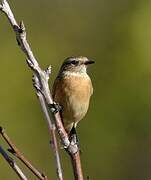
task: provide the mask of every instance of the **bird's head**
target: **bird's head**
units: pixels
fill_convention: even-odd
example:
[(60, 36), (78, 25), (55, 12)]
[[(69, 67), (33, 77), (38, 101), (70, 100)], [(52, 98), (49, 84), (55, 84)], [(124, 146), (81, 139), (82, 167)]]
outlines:
[(69, 57), (65, 59), (61, 67), (61, 72), (65, 72), (65, 71), (76, 73), (86, 73), (87, 67), (89, 64), (93, 64), (95, 62), (91, 60), (90, 61), (87, 57), (79, 56), (77, 57)]

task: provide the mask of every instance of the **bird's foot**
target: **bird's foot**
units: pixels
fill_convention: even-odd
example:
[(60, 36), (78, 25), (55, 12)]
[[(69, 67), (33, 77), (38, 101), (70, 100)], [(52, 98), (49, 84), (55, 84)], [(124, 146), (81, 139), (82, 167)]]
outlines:
[(80, 146), (77, 134), (74, 126), (70, 132), (69, 137), (69, 138), (71, 145), (77, 146), (77, 147), (80, 152)]
[(60, 103), (52, 102), (54, 103), (49, 105), (51, 109), (51, 110), (55, 115), (58, 111), (59, 113), (62, 109), (62, 107), (58, 104)]

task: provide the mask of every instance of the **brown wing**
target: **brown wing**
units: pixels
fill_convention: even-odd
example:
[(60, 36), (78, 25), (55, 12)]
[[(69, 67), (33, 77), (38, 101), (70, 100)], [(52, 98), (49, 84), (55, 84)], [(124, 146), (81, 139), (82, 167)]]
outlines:
[(53, 100), (55, 96), (55, 92), (57, 87), (58, 81), (58, 79), (56, 78), (53, 85), (52, 90), (52, 94)]
[[(53, 87), (52, 87), (52, 97), (54, 101), (55, 101), (56, 103), (61, 103), (56, 100), (56, 93), (57, 93), (57, 89), (59, 89), (59, 87), (58, 86), (60, 82), (59, 81), (60, 81), (59, 78), (56, 78), (54, 82)], [(61, 119), (63, 124), (65, 123), (63, 121), (62, 109), (60, 110), (60, 116), (61, 116)], [(61, 105), (59, 104), (59, 105)], [(62, 107), (61, 107), (62, 108)]]

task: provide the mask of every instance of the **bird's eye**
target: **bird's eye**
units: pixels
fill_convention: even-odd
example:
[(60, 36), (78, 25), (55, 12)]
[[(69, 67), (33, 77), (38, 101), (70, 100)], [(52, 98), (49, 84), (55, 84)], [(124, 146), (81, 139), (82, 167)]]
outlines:
[(77, 65), (80, 63), (78, 61), (74, 60), (70, 62), (72, 63), (70, 64)]

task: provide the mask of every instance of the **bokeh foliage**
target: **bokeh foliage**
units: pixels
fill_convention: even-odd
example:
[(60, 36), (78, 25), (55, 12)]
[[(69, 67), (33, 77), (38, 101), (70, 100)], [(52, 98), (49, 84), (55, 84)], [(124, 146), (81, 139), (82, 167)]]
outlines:
[[(88, 114), (78, 127), (78, 132), (80, 139), (82, 154), (82, 163), (84, 168), (85, 176), (89, 176), (93, 180), (128, 180), (149, 180), (151, 177), (151, 84), (151, 22), (151, 1), (147, 0), (75, 0), (25, 0), (10, 0), (11, 6), (18, 20), (24, 20), (27, 29), (28, 37), (34, 52), (39, 61), (40, 65), (44, 68), (52, 63), (51, 85), (63, 60), (67, 57), (73, 55), (83, 55), (95, 60), (96, 64), (90, 67), (89, 72), (92, 78), (94, 87), (94, 93)], [(6, 18), (0, 14), (0, 80), (1, 84), (0, 93), (0, 125), (3, 126), (21, 151), (28, 157), (38, 169), (45, 171), (50, 179), (56, 179), (53, 154), (50, 148), (48, 131), (39, 105), (34, 92), (31, 81), (31, 73), (27, 67), (23, 53), (19, 49), (15, 41), (15, 37)], [(15, 180), (16, 176), (0, 155), (0, 179), (8, 179)], [(72, 175), (71, 168), (68, 157), (61, 149), (63, 165), (66, 180), (72, 180)], [(29, 172), (25, 167), (21, 166), (32, 180), (36, 179)], [(7, 147), (1, 139), (0, 142), (6, 149)]]

